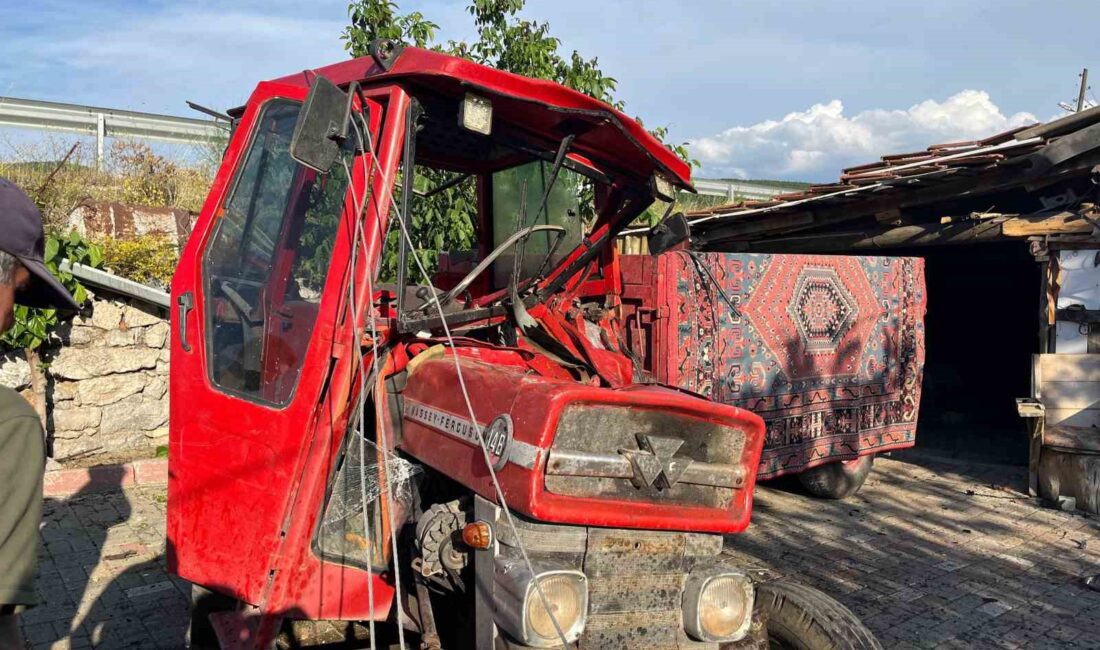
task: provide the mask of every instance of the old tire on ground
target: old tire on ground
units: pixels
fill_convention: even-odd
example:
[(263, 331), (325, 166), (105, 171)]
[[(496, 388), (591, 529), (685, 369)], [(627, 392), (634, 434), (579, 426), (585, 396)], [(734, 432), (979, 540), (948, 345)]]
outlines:
[(842, 461), (830, 463), (810, 469), (798, 474), (798, 478), (805, 489), (815, 496), (830, 499), (843, 499), (857, 492), (864, 483), (872, 468), (874, 455), (866, 455), (850, 461)]
[(800, 584), (787, 582), (758, 583), (756, 593), (756, 614), (764, 618), (770, 647), (800, 650), (882, 650), (882, 646), (873, 635), (852, 612), (837, 601), (818, 590)]

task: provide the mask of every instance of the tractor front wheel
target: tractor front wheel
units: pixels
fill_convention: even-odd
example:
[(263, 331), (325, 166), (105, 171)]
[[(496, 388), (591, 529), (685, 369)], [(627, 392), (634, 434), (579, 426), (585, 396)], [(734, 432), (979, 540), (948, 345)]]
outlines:
[(770, 649), (812, 650), (882, 650), (882, 646), (874, 636), (852, 612), (840, 603), (818, 590), (800, 584), (785, 582), (770, 582), (756, 585), (756, 614), (764, 620)]
[(852, 495), (860, 489), (871, 471), (873, 464), (874, 455), (865, 455), (853, 460), (833, 462), (806, 470), (798, 475), (799, 480), (804, 488), (814, 496), (831, 499), (842, 499)]

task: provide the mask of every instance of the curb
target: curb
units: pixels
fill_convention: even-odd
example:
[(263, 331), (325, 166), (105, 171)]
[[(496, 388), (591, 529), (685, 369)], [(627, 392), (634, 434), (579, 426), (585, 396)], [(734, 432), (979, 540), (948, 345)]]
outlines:
[(167, 458), (140, 460), (122, 464), (97, 466), (87, 468), (61, 469), (44, 472), (43, 495), (47, 497), (65, 497), (80, 493), (91, 493), (115, 491), (125, 488), (147, 485), (166, 485), (168, 477)]

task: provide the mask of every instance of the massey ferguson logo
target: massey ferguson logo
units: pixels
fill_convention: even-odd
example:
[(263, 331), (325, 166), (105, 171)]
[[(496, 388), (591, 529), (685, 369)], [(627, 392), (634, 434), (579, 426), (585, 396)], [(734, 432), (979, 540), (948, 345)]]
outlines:
[(475, 446), (479, 446), (477, 430), (481, 430), (494, 470), (501, 470), (509, 460), (509, 450), (513, 437), (513, 424), (509, 414), (500, 414), (487, 425), (481, 424), (476, 428), (470, 419), (461, 417), (407, 398), (404, 414), (406, 419), (432, 428)]
[(688, 458), (673, 456), (685, 442), (681, 439), (643, 434), (636, 434), (639, 450), (620, 450), (630, 461), (634, 471), (633, 482), (639, 487), (653, 486), (660, 490), (672, 488), (678, 482), (693, 461)]

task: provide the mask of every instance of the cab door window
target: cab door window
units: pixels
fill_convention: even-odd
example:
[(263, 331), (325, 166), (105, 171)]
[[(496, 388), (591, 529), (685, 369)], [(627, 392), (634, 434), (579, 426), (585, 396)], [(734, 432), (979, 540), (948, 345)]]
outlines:
[[(586, 178), (569, 169), (562, 168), (547, 197), (546, 208), (540, 214), (539, 209), (553, 165), (540, 159), (496, 172), (492, 178), (492, 220), (493, 246), (498, 246), (521, 227), (520, 218), (525, 217), (527, 226), (550, 225), (564, 227), (565, 233), (561, 235), (543, 231), (530, 236), (523, 247), (524, 255), (519, 278), (525, 278), (552, 269), (580, 244), (585, 233), (584, 216), (591, 212), (583, 202), (592, 198), (585, 195)], [(506, 287), (514, 267), (514, 258), (520, 247), (516, 247), (505, 252), (493, 266), (494, 288)], [(526, 207), (522, 205), (521, 198), (525, 194), (520, 188), (526, 188)]]
[(225, 203), (205, 255), (203, 268), (207, 321), (207, 359), (212, 382), (222, 390), (274, 405), (285, 405), (293, 394), (316, 319), (348, 182), (343, 166), (338, 162), (330, 173), (321, 175), (295, 162), (288, 151), (301, 104), (277, 99), (264, 107), (235, 183)]

